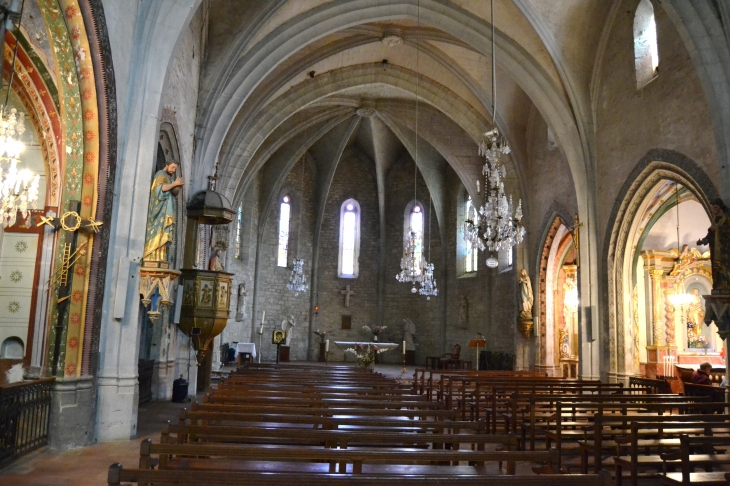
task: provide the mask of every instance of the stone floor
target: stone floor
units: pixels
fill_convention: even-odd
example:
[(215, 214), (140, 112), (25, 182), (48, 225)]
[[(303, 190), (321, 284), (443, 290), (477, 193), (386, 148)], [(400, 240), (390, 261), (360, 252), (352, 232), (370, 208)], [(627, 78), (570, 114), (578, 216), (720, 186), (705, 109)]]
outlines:
[[(43, 448), (19, 459), (0, 471), (0, 486), (81, 486), (106, 484), (108, 467), (117, 461), (127, 466), (136, 466), (139, 458), (139, 445), (142, 439), (151, 438), (159, 441), (159, 431), (162, 424), (169, 420), (175, 420), (182, 404), (169, 402), (151, 402), (141, 406), (139, 410), (138, 431), (135, 439), (97, 444), (87, 447), (63, 451), (55, 451), (48, 448)], [(406, 369), (406, 373), (402, 373), (402, 366), (398, 365), (379, 364), (375, 366), (375, 371), (395, 379), (412, 379), (415, 367), (409, 365)], [(518, 468), (518, 473), (530, 474), (529, 465), (525, 464)], [(499, 473), (495, 467), (495, 474)]]

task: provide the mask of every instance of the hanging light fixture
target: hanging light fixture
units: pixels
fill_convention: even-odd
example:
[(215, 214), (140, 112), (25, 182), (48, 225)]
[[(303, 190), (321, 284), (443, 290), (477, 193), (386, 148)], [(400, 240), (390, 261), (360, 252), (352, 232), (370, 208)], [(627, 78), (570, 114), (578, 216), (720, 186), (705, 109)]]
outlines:
[[(682, 310), (692, 302), (693, 298), (690, 294), (685, 293), (681, 288), (679, 281), (677, 284), (676, 291), (672, 294), (668, 295), (668, 299), (673, 306), (682, 308)], [(675, 194), (676, 216), (677, 222), (676, 226), (677, 242), (677, 264), (680, 261), (682, 253), (680, 242), (679, 215), (679, 206), (678, 183), (675, 183)]]
[(294, 295), (297, 296), (301, 293), (306, 292), (309, 288), (306, 277), (304, 274), (303, 269), (304, 259), (298, 258), (294, 260), (289, 282), (287, 285), (287, 289), (294, 292)]
[[(485, 133), (479, 146), (479, 155), (487, 158), (482, 173), (485, 179), (484, 190), (484, 205), (472, 215), (468, 215), (464, 227), (464, 238), (467, 243), (482, 251), (487, 250), (492, 254), (486, 259), (486, 265), (490, 268), (498, 267), (498, 261), (492, 253), (510, 249), (522, 242), (526, 231), (521, 221), (523, 217), (521, 199), (514, 209), (512, 195), (507, 196), (504, 189), (504, 181), (506, 170), (501, 158), (511, 153), (509, 144), (496, 127), (496, 59), (494, 5), (491, 1), (492, 37), (492, 83), (493, 121), (495, 128)], [(479, 189), (479, 180), (476, 185)]]
[[(19, 168), (20, 160), (20, 154), (25, 148), (20, 139), (25, 130), (24, 119), (24, 114), (19, 112), (14, 108), (8, 109), (9, 95), (14, 77), (18, 46), (17, 37), (23, 10), (21, 5), (16, 33), (16, 41), (10, 75), (5, 102), (0, 108), (0, 221), (3, 228), (16, 224), (17, 213), (21, 212), (23, 220), (27, 221), (30, 209), (37, 209), (38, 189), (40, 176), (28, 169)], [(6, 10), (2, 32), (14, 26), (13, 18), (17, 12)]]
[[(423, 273), (423, 277), (419, 291), (420, 295), (426, 296), (426, 300), (431, 300), (431, 296), (438, 296), (438, 291), (436, 281), (434, 277), (434, 267), (433, 263), (426, 263)], [(429, 206), (428, 223), (429, 227), (428, 236), (429, 240), (428, 247), (428, 254), (429, 260), (431, 255), (430, 244), (431, 213), (431, 200), (429, 197)]]
[[(423, 285), (424, 279), (429, 265), (418, 250), (418, 235), (412, 226), (412, 217), (409, 217), (410, 228), (404, 243), (404, 250), (401, 262), (401, 271), (396, 277), (397, 281), (403, 283), (411, 283), (412, 287), (411, 292), (415, 294), (418, 290), (416, 287), (417, 284)], [(413, 212), (419, 212), (421, 209), (417, 202), (418, 147), (419, 87), (420, 83), (419, 62), (420, 47), (419, 43), (420, 27), (420, 1), (418, 7), (417, 40), (416, 46), (417, 50), (416, 66), (417, 76), (416, 103), (416, 131), (414, 173), (414, 201)], [(432, 273), (434, 265), (430, 265)]]
[[(287, 289), (294, 292), (295, 297), (299, 295), (299, 293), (305, 293), (309, 288), (306, 277), (303, 271), (304, 260), (301, 258), (296, 258), (293, 263), (293, 266), (288, 284), (287, 285)], [(301, 163), (302, 164), (301, 177), (300, 176), (301, 185), (300, 200), (303, 205), (304, 193), (304, 170), (305, 156), (303, 156)], [(301, 228), (301, 210), (299, 213), (299, 225)], [(305, 144), (306, 142), (306, 131), (305, 133)], [(299, 246), (297, 242), (297, 248)]]

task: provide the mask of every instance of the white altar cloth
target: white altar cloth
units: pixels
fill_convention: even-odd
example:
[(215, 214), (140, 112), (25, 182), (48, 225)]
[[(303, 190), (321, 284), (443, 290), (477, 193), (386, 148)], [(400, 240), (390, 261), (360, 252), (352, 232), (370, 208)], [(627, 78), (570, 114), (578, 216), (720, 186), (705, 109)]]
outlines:
[(399, 347), (403, 345), (396, 343), (374, 342), (354, 342), (334, 341), (335, 345), (339, 348), (343, 350), (353, 348), (358, 345), (365, 345), (378, 346), (378, 349), (391, 350)]
[(241, 353), (246, 353), (250, 354), (252, 358), (256, 358), (256, 351), (255, 344), (251, 343), (237, 343), (235, 346), (236, 353), (236, 357)]

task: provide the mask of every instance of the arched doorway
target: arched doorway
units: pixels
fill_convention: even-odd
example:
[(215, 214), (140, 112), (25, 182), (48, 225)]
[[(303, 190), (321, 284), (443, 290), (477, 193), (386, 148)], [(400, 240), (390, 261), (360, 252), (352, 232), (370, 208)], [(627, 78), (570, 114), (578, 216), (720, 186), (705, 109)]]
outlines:
[(546, 233), (541, 254), (539, 272), (539, 324), (538, 329), (539, 343), (537, 368), (551, 376), (560, 376), (576, 378), (578, 373), (578, 291), (576, 254), (572, 227), (560, 215), (555, 215)]
[(653, 377), (673, 374), (673, 364), (692, 366), (715, 356), (720, 363), (719, 353), (722, 345), (713, 329), (701, 324), (702, 294), (710, 291), (712, 284), (707, 247), (697, 246), (696, 241), (705, 235), (710, 224), (708, 202), (716, 190), (693, 163), (677, 155), (678, 165), (662, 162), (650, 162), (624, 189), (611, 234), (607, 263), (608, 272), (610, 375), (612, 379), (626, 381), (632, 374)]

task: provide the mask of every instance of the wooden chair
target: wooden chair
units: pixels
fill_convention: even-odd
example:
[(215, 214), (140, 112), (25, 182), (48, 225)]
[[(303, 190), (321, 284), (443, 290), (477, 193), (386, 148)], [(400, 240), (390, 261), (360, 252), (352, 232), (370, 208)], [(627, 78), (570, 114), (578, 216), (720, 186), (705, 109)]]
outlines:
[(439, 369), (461, 369), (461, 364), (460, 355), (461, 347), (459, 344), (455, 344), (452, 348), (450, 353), (439, 359)]

